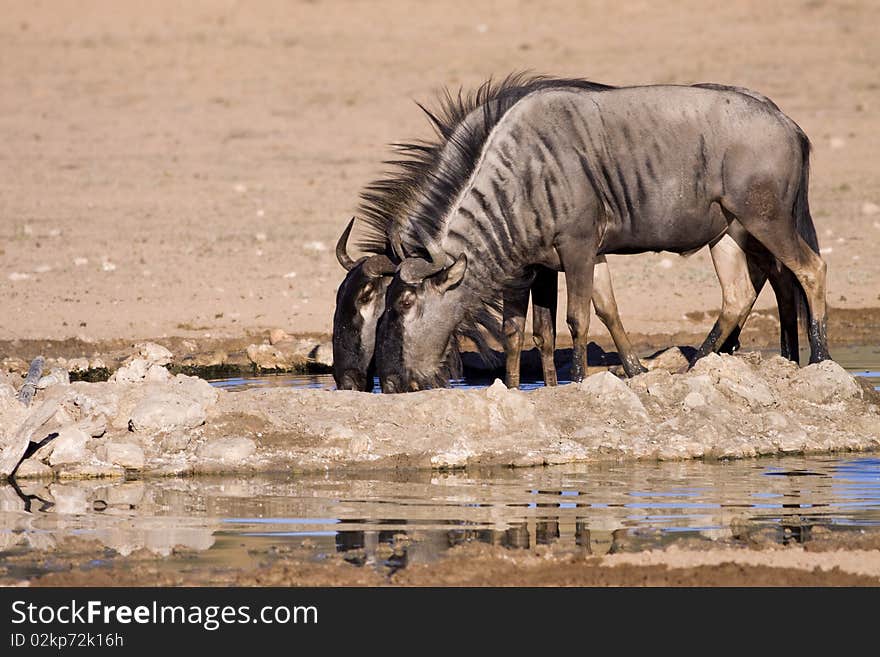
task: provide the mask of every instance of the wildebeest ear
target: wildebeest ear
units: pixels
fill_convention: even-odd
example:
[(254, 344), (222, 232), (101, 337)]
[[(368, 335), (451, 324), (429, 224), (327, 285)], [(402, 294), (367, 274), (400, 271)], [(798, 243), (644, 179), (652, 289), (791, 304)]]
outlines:
[(435, 285), (440, 293), (444, 293), (458, 285), (462, 280), (467, 269), (467, 257), (463, 252), (453, 264), (436, 275)]

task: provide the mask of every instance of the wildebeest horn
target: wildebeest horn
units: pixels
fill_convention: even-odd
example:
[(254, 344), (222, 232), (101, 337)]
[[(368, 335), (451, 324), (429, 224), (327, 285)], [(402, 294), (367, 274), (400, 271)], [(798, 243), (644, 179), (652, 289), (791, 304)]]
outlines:
[(403, 247), (401, 239), (399, 234), (396, 233), (391, 236), (390, 240), (393, 252), (396, 257), (402, 262), (406, 257)]
[(437, 271), (439, 271), (446, 266), (447, 254), (443, 251), (437, 248), (433, 242), (429, 242), (427, 248), (432, 264), (437, 267)]
[(357, 263), (347, 254), (347, 242), (355, 220), (353, 216), (348, 225), (341, 235), (336, 245), (336, 257), (342, 267), (348, 271), (350, 271)]
[(405, 283), (414, 284), (420, 283), (424, 279), (437, 273), (444, 268), (446, 259), (446, 254), (438, 249), (430, 242), (427, 248), (430, 256), (430, 261), (420, 258), (406, 258), (402, 263), (398, 269), (401, 278)]
[(384, 275), (390, 275), (395, 273), (397, 266), (385, 255), (375, 255), (370, 257), (364, 262), (363, 270), (366, 275), (371, 278), (377, 278)]

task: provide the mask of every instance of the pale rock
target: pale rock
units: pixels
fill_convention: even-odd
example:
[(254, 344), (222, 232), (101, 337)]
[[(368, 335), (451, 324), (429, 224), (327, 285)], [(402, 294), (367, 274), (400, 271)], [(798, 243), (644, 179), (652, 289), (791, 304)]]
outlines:
[(135, 358), (119, 368), (110, 376), (108, 380), (115, 383), (130, 383), (143, 380), (147, 373), (147, 371), (150, 367), (150, 363), (144, 359), (140, 358)]
[(56, 414), (60, 406), (58, 400), (48, 399), (35, 407), (26, 407), (18, 402), (15, 398), (0, 400), (0, 480), (12, 473), (23, 457), (31, 441), (40, 442), (46, 435), (44, 425), (50, 421)]
[(161, 437), (160, 445), (163, 452), (178, 452), (187, 448), (191, 441), (191, 437), (183, 432), (172, 432)]
[(777, 411), (769, 411), (763, 415), (764, 430), (767, 431), (773, 430), (780, 431), (787, 429), (790, 425), (789, 421), (784, 414)]
[(256, 444), (253, 440), (243, 437), (228, 437), (216, 439), (205, 443), (198, 449), (198, 455), (202, 458), (216, 460), (226, 463), (240, 463), (256, 451)]
[(703, 395), (697, 392), (689, 392), (685, 397), (683, 403), (684, 407), (688, 409), (692, 409), (707, 405), (706, 404), (706, 400)]
[(154, 382), (165, 382), (171, 380), (171, 374), (165, 367), (158, 365), (151, 365), (148, 369), (144, 378), (145, 381)]
[(486, 396), (488, 399), (496, 401), (504, 399), (508, 395), (509, 390), (504, 383), (500, 379), (496, 378), (491, 385), (486, 388)]
[(55, 385), (69, 385), (70, 381), (68, 372), (65, 368), (55, 367), (50, 370), (50, 373), (40, 378), (36, 386), (37, 389), (44, 390)]
[(774, 404), (777, 400), (771, 389), (761, 378), (754, 367), (742, 358), (728, 356), (724, 357), (713, 353), (699, 359), (689, 373), (693, 376), (705, 375), (710, 378), (712, 382), (722, 390), (746, 400), (751, 407), (768, 406)]
[(292, 341), (286, 341), (274, 345), (264, 344), (253, 344), (248, 346), (246, 350), (249, 360), (260, 370), (288, 370), (302, 368), (307, 361), (307, 357), (296, 349), (296, 343)]
[(117, 478), (121, 479), (125, 477), (125, 469), (119, 466), (104, 462), (96, 461), (92, 461), (87, 463), (69, 464), (63, 464), (54, 467), (55, 474), (58, 479), (65, 480), (98, 479)]
[(30, 458), (22, 461), (15, 472), (16, 479), (50, 479), (54, 477), (54, 473), (51, 467), (41, 461), (34, 458)]
[(760, 367), (762, 375), (768, 379), (783, 379), (788, 378), (796, 374), (800, 369), (798, 364), (793, 361), (783, 357), (779, 353), (762, 360)]
[(109, 382), (120, 383), (133, 383), (141, 381), (164, 382), (170, 380), (170, 374), (166, 368), (161, 365), (151, 362), (143, 358), (136, 358), (121, 367), (109, 377)]
[(579, 390), (596, 401), (609, 406), (609, 410), (613, 408), (619, 408), (622, 404), (629, 412), (643, 416), (647, 416), (646, 409), (638, 397), (621, 379), (606, 371), (589, 376), (577, 385)]
[(369, 457), (372, 452), (373, 443), (369, 435), (361, 433), (353, 436), (349, 443), (349, 448), (354, 456), (357, 458)]
[(89, 455), (86, 446), (90, 436), (76, 426), (69, 426), (61, 429), (55, 439), (51, 441), (51, 452), (48, 457), (49, 464), (53, 466), (64, 464), (81, 463), (88, 459)]
[(164, 346), (151, 342), (137, 343), (135, 347), (138, 351), (139, 356), (150, 364), (161, 365), (166, 365), (171, 363), (173, 358), (173, 353)]
[(131, 413), (129, 425), (132, 430), (145, 432), (156, 431), (165, 432), (197, 427), (204, 423), (206, 418), (206, 412), (204, 407), (196, 401), (168, 391), (150, 393), (137, 404)]
[(82, 416), (89, 418), (103, 416), (105, 427), (108, 418), (115, 418), (119, 410), (120, 399), (116, 386), (105, 384), (79, 384), (76, 389), (71, 399), (75, 406), (79, 408)]
[(317, 345), (309, 354), (312, 361), (317, 364), (329, 368), (333, 366), (333, 351), (332, 342), (328, 341)]
[(107, 417), (101, 414), (85, 417), (77, 423), (77, 427), (92, 437), (99, 437), (105, 435), (107, 428)]
[(650, 370), (664, 370), (674, 373), (682, 373), (687, 371), (690, 366), (689, 362), (682, 351), (677, 347), (672, 347), (663, 351), (655, 357), (651, 359), (644, 359), (643, 364)]
[[(29, 369), (29, 363), (23, 359), (15, 357), (5, 357), (0, 362), (0, 372), (2, 372), (8, 377), (12, 377), (17, 381), (24, 378)], [(21, 375), (20, 377), (15, 375)]]
[(198, 403), (206, 408), (210, 408), (215, 405), (222, 392), (202, 378), (182, 374), (178, 374), (172, 379), (170, 390), (177, 394), (184, 396)]
[(767, 385), (760, 381), (744, 382), (722, 379), (719, 383), (726, 389), (744, 399), (753, 407), (764, 406), (772, 406), (776, 401), (776, 397)]
[(229, 358), (228, 353), (222, 350), (216, 350), (211, 352), (203, 352), (191, 354), (186, 356), (181, 360), (181, 364), (185, 366), (198, 368), (215, 367), (225, 365)]
[(691, 392), (698, 393), (708, 400), (717, 395), (710, 376), (703, 374), (696, 374), (692, 372), (685, 378), (684, 383)]
[(90, 364), (88, 359), (84, 357), (80, 357), (78, 358), (73, 358), (67, 361), (67, 367), (69, 372), (81, 373), (82, 372), (88, 372)]
[(129, 469), (141, 469), (144, 467), (145, 457), (143, 449), (138, 445), (127, 442), (110, 442), (98, 447), (96, 451), (97, 456), (102, 460)]
[(520, 429), (524, 425), (533, 425), (535, 420), (533, 404), (526, 393), (518, 390), (508, 389), (500, 379), (496, 379), (493, 384), (486, 389), (485, 396), (488, 406), (487, 412), (483, 413), (478, 410), (473, 416), (487, 418), (489, 431), (496, 433), (511, 433)]
[(679, 382), (669, 371), (662, 369), (654, 369), (627, 380), (627, 384), (635, 393), (646, 396), (649, 400), (662, 404), (678, 403), (682, 398), (684, 391)]
[(280, 328), (275, 328), (270, 331), (269, 335), (269, 339), (270, 345), (275, 345), (281, 342), (292, 340), (292, 336), (287, 333), (287, 332)]
[(861, 396), (861, 388), (852, 376), (839, 365), (830, 359), (819, 363), (802, 367), (791, 380), (791, 388), (794, 394), (802, 398), (815, 403), (824, 403), (848, 399)]
[(452, 448), (440, 451), (431, 457), (431, 463), (433, 467), (443, 469), (458, 468), (462, 468), (466, 466), (470, 457), (474, 455), (474, 451), (460, 440), (455, 442)]

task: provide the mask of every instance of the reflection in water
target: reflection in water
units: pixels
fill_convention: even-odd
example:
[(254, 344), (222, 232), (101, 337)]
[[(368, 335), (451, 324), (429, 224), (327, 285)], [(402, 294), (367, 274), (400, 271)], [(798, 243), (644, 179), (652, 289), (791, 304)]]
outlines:
[(520, 550), (546, 545), (596, 554), (663, 546), (682, 538), (747, 542), (757, 536), (782, 543), (809, 541), (817, 528), (834, 531), (880, 526), (880, 457), (843, 458), (814, 456), (729, 462), (617, 463), (459, 473), (399, 472), (378, 474), (223, 477), (116, 482), (25, 482), (0, 487), (0, 556), (32, 557), (33, 572), (39, 572), (47, 554), (72, 537), (91, 539), (123, 556), (140, 549), (168, 557), (173, 566), (181, 548), (194, 552), (186, 558), (218, 568), (256, 566), (275, 554), (297, 550), (306, 558), (338, 556), (355, 565), (393, 571), (411, 564), (431, 562), (451, 547), (474, 541)]

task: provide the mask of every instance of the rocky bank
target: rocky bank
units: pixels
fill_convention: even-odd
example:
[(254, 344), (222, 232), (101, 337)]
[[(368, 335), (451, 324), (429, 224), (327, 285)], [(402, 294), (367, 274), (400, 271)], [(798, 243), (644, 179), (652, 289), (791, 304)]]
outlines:
[(17, 401), (13, 378), (0, 383), (0, 476), (55, 479), (284, 470), (302, 471), (344, 467), (369, 468), (413, 467), (442, 469), (482, 465), (526, 466), (607, 459), (741, 458), (775, 454), (880, 449), (880, 394), (831, 361), (799, 368), (785, 359), (752, 353), (734, 356), (709, 355), (684, 374), (658, 368), (627, 381), (603, 371), (577, 384), (528, 391), (508, 390), (499, 381), (483, 390), (437, 390), (390, 396), (350, 392), (280, 388), (229, 392), (216, 389), (206, 381), (181, 374), (172, 376), (162, 363), (168, 354), (140, 352), (104, 383), (71, 382), (59, 371), (45, 378), (29, 408)]

